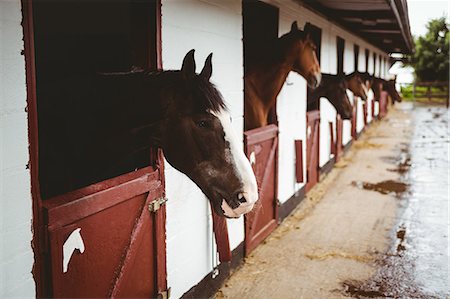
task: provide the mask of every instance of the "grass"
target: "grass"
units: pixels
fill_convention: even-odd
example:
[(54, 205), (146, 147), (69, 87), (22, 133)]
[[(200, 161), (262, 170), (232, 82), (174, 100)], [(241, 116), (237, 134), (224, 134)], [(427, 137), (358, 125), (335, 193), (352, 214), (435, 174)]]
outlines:
[[(428, 87), (422, 86), (416, 86), (415, 97), (415, 102), (428, 103), (440, 103), (445, 104), (448, 100), (444, 97), (437, 97), (435, 96), (444, 95), (448, 92), (448, 85), (443, 89), (436, 87), (431, 87), (431, 97), (428, 96)], [(413, 84), (401, 86), (402, 99), (406, 101), (414, 101), (413, 94)]]

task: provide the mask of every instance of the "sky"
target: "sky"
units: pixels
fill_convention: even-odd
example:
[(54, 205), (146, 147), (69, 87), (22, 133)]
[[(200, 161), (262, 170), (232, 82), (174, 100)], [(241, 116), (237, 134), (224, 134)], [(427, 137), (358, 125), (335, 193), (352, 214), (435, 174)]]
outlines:
[[(427, 32), (426, 25), (430, 19), (438, 18), (444, 16), (447, 18), (447, 22), (450, 23), (449, 16), (449, 4), (450, 0), (407, 0), (409, 18), (410, 22), (411, 32), (413, 36), (418, 36), (423, 35)], [(390, 73), (397, 75), (397, 83), (410, 83), (414, 81), (413, 70), (411, 67), (403, 67), (401, 63), (397, 61), (390, 70)]]
[(449, 0), (407, 0), (409, 19), (410, 20), (411, 32), (414, 36), (424, 35), (426, 32), (426, 25), (430, 19), (446, 16), (449, 23)]

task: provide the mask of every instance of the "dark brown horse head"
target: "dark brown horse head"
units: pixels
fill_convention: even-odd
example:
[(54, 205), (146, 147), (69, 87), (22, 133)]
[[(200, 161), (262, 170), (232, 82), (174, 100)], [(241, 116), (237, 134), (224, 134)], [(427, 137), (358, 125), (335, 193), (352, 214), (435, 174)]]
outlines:
[(397, 91), (395, 87), (396, 81), (396, 79), (391, 79), (393, 80), (384, 80), (383, 89), (384, 90), (388, 93), (394, 103), (396, 102), (400, 102), (402, 101), (401, 97)]
[(348, 89), (356, 96), (360, 97), (362, 100), (366, 101), (367, 99), (367, 88), (363, 78), (358, 72), (355, 72), (345, 76), (345, 78)]
[(312, 88), (317, 88), (321, 81), (321, 73), (320, 66), (316, 54), (316, 46), (310, 36), (310, 24), (306, 23), (303, 31), (298, 29), (297, 21), (292, 23), (290, 32), (284, 35), (289, 38), (289, 54), (294, 61), (294, 65), (293, 70), (305, 78), (308, 84)]
[(348, 97), (347, 91), (348, 87), (345, 77), (338, 77), (336, 82), (330, 85), (330, 87), (328, 90), (328, 98), (333, 105), (336, 109), (338, 114), (344, 119), (351, 119), (353, 114), (353, 107)]
[(353, 107), (348, 97), (347, 92), (347, 84), (345, 78), (345, 76), (341, 75), (322, 74), (322, 78), (320, 86), (316, 89), (312, 91), (308, 100), (308, 104), (314, 101), (318, 101), (322, 97), (327, 98), (334, 107), (342, 119), (351, 119), (352, 117)]
[(163, 109), (164, 117), (162, 122), (159, 126), (159, 144), (163, 149), (166, 159), (172, 166), (185, 174), (197, 184), (210, 201), (215, 211), (219, 215), (234, 218), (251, 211), (258, 198), (258, 193), (256, 180), (250, 164), (246, 157), (233, 129), (230, 116), (226, 108), (220, 93), (210, 81), (212, 72), (211, 53), (208, 57), (200, 74), (195, 73), (194, 49), (185, 55), (181, 71), (172, 71), (173, 88), (164, 90), (162, 96), (166, 99)]
[(373, 80), (373, 76), (371, 75), (367, 72), (358, 72), (358, 74), (361, 78), (365, 84), (366, 86), (367, 91), (372, 88)]

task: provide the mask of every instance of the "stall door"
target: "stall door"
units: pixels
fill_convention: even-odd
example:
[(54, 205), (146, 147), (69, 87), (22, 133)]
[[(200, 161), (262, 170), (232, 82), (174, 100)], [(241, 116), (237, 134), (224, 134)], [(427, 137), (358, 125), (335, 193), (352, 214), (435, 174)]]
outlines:
[(380, 92), (379, 107), (379, 117), (382, 118), (386, 116), (388, 108), (388, 94), (386, 91), (382, 91)]
[[(101, 102), (93, 95), (85, 94), (87, 105), (81, 105), (83, 97), (71, 102), (69, 95), (75, 91), (80, 93), (87, 88), (83, 80), (99, 73), (130, 71), (134, 67), (151, 70), (162, 67), (157, 60), (156, 32), (159, 9), (158, 3), (150, 0), (136, 1), (87, 1), (23, 0), (25, 55), (27, 66), (27, 86), (30, 123), (30, 136), (34, 214), (34, 240), (36, 292), (36, 297), (76, 298), (113, 297), (136, 298), (149, 298), (167, 295), (165, 241), (164, 173), (162, 151), (148, 147), (139, 152), (139, 156), (126, 156), (127, 168), (119, 167), (113, 172), (95, 168), (95, 161), (84, 162), (85, 155), (79, 154), (79, 160), (74, 159), (93, 129), (103, 128), (89, 112)], [(101, 137), (110, 136), (112, 146), (101, 152), (102, 156), (108, 156), (121, 141), (117, 138), (118, 131), (109, 127)], [(65, 131), (59, 120), (75, 117), (78, 121), (71, 131)], [(123, 120), (124, 128), (135, 120), (129, 117)], [(130, 104), (118, 111), (129, 111), (134, 105)], [(87, 147), (87, 152), (99, 149)], [(78, 107), (75, 112), (67, 107)], [(111, 159), (111, 166), (118, 161)], [(74, 170), (82, 168), (82, 173)]]
[(366, 126), (368, 122), (368, 103), (367, 101), (363, 103), (363, 115), (364, 125)]
[(358, 99), (356, 96), (354, 99), (354, 102), (352, 110), (351, 129), (351, 135), (354, 140), (356, 140), (358, 135), (357, 134), (357, 119), (358, 103)]
[(342, 156), (343, 154), (343, 140), (342, 142), (343, 134), (343, 121), (340, 116), (341, 115), (337, 115), (336, 118), (336, 141), (335, 158), (335, 162), (338, 162)]
[(258, 182), (259, 196), (259, 200), (251, 213), (245, 215), (245, 251), (247, 255), (272, 232), (277, 225), (277, 212), (278, 206), (276, 197), (277, 193), (277, 157), (278, 135), (278, 127), (275, 125), (269, 125), (264, 127), (251, 130), (244, 132), (245, 152), (250, 161)]
[(307, 172), (307, 176), (306, 191), (308, 192), (319, 180), (319, 134), (320, 114), (319, 110), (315, 110), (307, 112)]
[(132, 174), (123, 175), (112, 180), (91, 186), (82, 190), (44, 201), (48, 222), (49, 257), (52, 289), (51, 296), (58, 298), (83, 298), (106, 297), (139, 298), (152, 298), (165, 291), (165, 256), (164, 219), (165, 215), (163, 187), (158, 172), (147, 168)]

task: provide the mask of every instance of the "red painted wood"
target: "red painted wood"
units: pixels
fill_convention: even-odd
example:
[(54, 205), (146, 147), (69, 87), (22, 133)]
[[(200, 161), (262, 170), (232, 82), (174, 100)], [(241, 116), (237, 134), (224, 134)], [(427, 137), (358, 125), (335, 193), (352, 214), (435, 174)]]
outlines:
[(388, 93), (385, 91), (381, 91), (380, 95), (379, 106), (379, 117), (382, 118), (386, 116), (388, 108)]
[(256, 160), (252, 165), (258, 183), (259, 191), (259, 200), (251, 213), (245, 215), (245, 251), (247, 255), (261, 242), (270, 234), (277, 225), (278, 206), (276, 198), (277, 186), (277, 163), (278, 129), (274, 124), (244, 132), (244, 136), (245, 150), (247, 157), (254, 156)]
[(301, 140), (295, 140), (295, 144), (296, 162), (296, 181), (297, 183), (301, 183), (304, 181), (303, 172), (303, 141)]
[(351, 125), (351, 134), (352, 138), (356, 140), (357, 138), (357, 114), (358, 108), (357, 110), (358, 104), (357, 106), (358, 100), (355, 96), (354, 101), (352, 114)]
[[(52, 271), (53, 297), (151, 297), (156, 295), (155, 284), (155, 234), (153, 216), (148, 210), (148, 203), (162, 194), (162, 189), (158, 188), (146, 193), (135, 196), (100, 212), (95, 212), (69, 224), (61, 227), (54, 226), (49, 230), (50, 240)], [(67, 272), (63, 274), (62, 267), (63, 256), (61, 254), (64, 243), (70, 233), (77, 228), (81, 228), (81, 233), (86, 251), (82, 254), (76, 252), (72, 255)]]
[(330, 142), (330, 154), (336, 155), (336, 147), (337, 145), (335, 140), (334, 133), (333, 122), (329, 122), (329, 126)]
[[(152, 296), (155, 292), (155, 288), (153, 275), (149, 276), (147, 272), (152, 271), (155, 267), (155, 261), (154, 257), (155, 245), (153, 244), (155, 237), (151, 232), (154, 232), (153, 215), (149, 214), (148, 206), (154, 198), (162, 197), (162, 189), (155, 191), (149, 192), (145, 201), (140, 210), (140, 214), (133, 227), (130, 239), (125, 250), (125, 254), (121, 259), (120, 267), (116, 273), (113, 286), (108, 296), (113, 298), (120, 297), (141, 297)], [(140, 254), (140, 251), (145, 249), (145, 243), (147, 243), (147, 249), (153, 254)]]
[(47, 247), (46, 240), (44, 218), (42, 207), (42, 200), (40, 196), (39, 178), (38, 133), (38, 118), (36, 96), (36, 78), (34, 40), (33, 13), (32, 0), (21, 0), (22, 8), (22, 23), (24, 38), (24, 49), (23, 53), (25, 57), (26, 77), (27, 103), (26, 109), (28, 116), (28, 128), (29, 154), (30, 158), (29, 165), (31, 177), (31, 191), (33, 202), (33, 235), (32, 244), (35, 261), (32, 271), (34, 279), (36, 283), (36, 297), (39, 298), (46, 296), (46, 290), (49, 289), (50, 282), (46, 274), (47, 268), (45, 267), (44, 256)]
[(249, 144), (254, 144), (265, 141), (269, 139), (274, 138), (278, 135), (278, 128), (275, 124), (271, 124), (263, 127), (250, 130), (244, 132), (245, 139), (248, 145)]
[(218, 216), (211, 207), (211, 209), (213, 220), (213, 227), (217, 248), (219, 254), (219, 258), (220, 262), (230, 262), (232, 257), (231, 251), (230, 249), (228, 231), (226, 218)]
[(368, 118), (367, 120), (368, 114), (368, 106), (367, 102), (364, 102), (363, 105), (363, 115), (364, 125), (366, 126), (368, 122)]
[(375, 111), (375, 100), (372, 100), (371, 103), (371, 109), (372, 119), (375, 119), (376, 118)]
[(320, 116), (320, 110), (315, 110), (313, 111), (307, 112), (307, 171), (307, 175), (306, 192), (308, 192), (312, 187), (316, 185), (319, 180), (319, 150), (320, 150), (319, 146), (320, 138), (319, 134)]
[(343, 121), (339, 115), (337, 115), (336, 120), (336, 148), (335, 161), (337, 162), (342, 157), (343, 153)]
[(58, 205), (45, 201), (44, 205), (47, 211), (49, 228), (53, 227), (62, 226), (82, 218), (87, 215), (101, 211), (110, 208), (113, 204), (118, 204), (130, 198), (157, 188), (161, 186), (159, 179), (153, 180), (149, 180), (150, 176), (145, 174), (144, 176), (128, 182), (115, 186), (103, 191), (95, 193)]
[[(34, 55), (34, 44), (32, 0), (22, 0), (27, 89), (27, 106), (29, 126), (30, 160), (33, 203), (33, 246), (35, 257), (33, 272), (36, 283), (36, 297), (155, 297), (159, 293), (167, 290), (165, 228), (165, 205), (152, 215), (148, 210), (148, 203), (156, 198), (164, 197), (164, 166), (161, 149), (154, 153), (155, 167), (148, 167), (58, 196), (43, 202), (40, 196), (38, 170), (38, 120), (36, 92), (36, 75)], [(86, 249), (84, 253), (75, 252), (71, 257), (68, 273), (62, 273), (63, 245), (70, 233), (77, 228), (81, 228), (81, 233)], [(161, 50), (161, 2), (157, 0), (156, 33), (156, 50), (149, 51), (156, 55), (156, 68), (162, 69)], [(155, 60), (148, 59), (149, 66), (153, 66)]]

